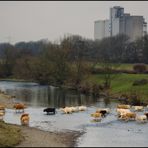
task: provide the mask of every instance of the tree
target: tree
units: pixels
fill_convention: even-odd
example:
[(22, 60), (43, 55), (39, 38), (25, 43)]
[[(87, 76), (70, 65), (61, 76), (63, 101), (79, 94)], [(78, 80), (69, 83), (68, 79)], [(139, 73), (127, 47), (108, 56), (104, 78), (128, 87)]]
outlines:
[(32, 79), (32, 72), (31, 74), (32, 70), (30, 66), (32, 60), (33, 60), (31, 56), (23, 56), (25, 57), (18, 58), (16, 61), (15, 65), (13, 69), (13, 75), (15, 78), (26, 79)]
[(87, 69), (87, 64), (85, 63), (84, 56), (85, 42), (83, 38), (79, 36), (75, 35), (76, 36), (70, 36), (66, 37), (61, 41), (61, 45), (65, 45), (68, 50), (68, 62), (71, 66), (71, 72), (70, 76), (72, 80), (71, 80), (74, 85), (74, 86), (78, 88), (81, 82), (84, 78), (85, 77), (87, 72), (88, 72)]
[(128, 41), (128, 37), (124, 35), (121, 34), (116, 36), (105, 38), (104, 39), (100, 41), (99, 49), (100, 59), (99, 57), (98, 62), (102, 70), (102, 77), (104, 80), (104, 84), (105, 88), (110, 88), (112, 79), (114, 78), (117, 73), (116, 73), (113, 71), (117, 69), (117, 67), (119, 67), (121, 62), (123, 58), (123, 54), (126, 47), (127, 47)]
[(3, 52), (3, 55), (1, 59), (1, 67), (3, 71), (4, 77), (7, 77), (12, 76), (12, 72), (16, 62), (16, 60), (18, 56), (18, 50), (12, 46), (8, 47), (10, 48), (5, 48)]

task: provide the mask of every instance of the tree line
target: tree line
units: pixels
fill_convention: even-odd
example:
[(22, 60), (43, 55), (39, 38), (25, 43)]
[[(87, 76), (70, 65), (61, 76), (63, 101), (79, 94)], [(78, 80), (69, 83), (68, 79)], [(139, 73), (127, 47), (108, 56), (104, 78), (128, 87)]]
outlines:
[(76, 35), (64, 36), (59, 43), (53, 42), (49, 42), (51, 41), (46, 42), (42, 40), (34, 42), (33, 41), (29, 42), (19, 42), (13, 45), (6, 43), (0, 43), (0, 78), (13, 78), (31, 80), (39, 82), (41, 84), (50, 84), (59, 85), (68, 84), (76, 86), (80, 84), (83, 79), (87, 78), (90, 72), (90, 69), (98, 63), (103, 63), (104, 66), (111, 63), (148, 63), (148, 35), (143, 36), (145, 37), (140, 38), (135, 41), (131, 42), (127, 36), (122, 34), (111, 37), (105, 38), (101, 40), (93, 40), (81, 37), (82, 36)]

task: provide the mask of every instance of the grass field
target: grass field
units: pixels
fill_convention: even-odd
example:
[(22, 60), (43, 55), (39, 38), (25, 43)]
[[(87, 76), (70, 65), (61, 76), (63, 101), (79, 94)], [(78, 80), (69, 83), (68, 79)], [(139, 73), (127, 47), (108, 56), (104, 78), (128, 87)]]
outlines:
[[(135, 64), (116, 64), (118, 65), (112, 64), (115, 65), (115, 69), (120, 70), (133, 70), (133, 65)], [(102, 67), (98, 64), (94, 67), (98, 68)], [(147, 67), (148, 70), (148, 65), (146, 65)]]

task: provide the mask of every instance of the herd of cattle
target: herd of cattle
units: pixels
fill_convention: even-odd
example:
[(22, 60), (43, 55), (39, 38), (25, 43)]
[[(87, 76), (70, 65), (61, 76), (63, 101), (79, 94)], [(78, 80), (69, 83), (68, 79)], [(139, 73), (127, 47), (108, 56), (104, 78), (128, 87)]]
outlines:
[[(122, 104), (118, 104), (116, 108), (116, 113), (117, 119), (128, 121), (130, 120), (134, 120), (138, 122), (143, 122), (143, 123), (148, 121), (148, 114), (147, 109), (148, 111), (148, 104), (146, 107), (142, 106), (134, 106)], [(22, 113), (20, 117), (20, 121), (21, 125), (29, 125), (29, 123), (30, 117), (28, 113), (24, 113), (24, 109), (27, 108), (25, 104), (19, 103), (15, 103), (13, 107), (14, 108), (16, 113)], [(90, 114), (91, 117), (93, 117), (93, 121), (98, 122), (96, 121), (101, 121), (101, 119), (106, 117), (107, 115), (111, 113), (111, 109), (109, 108), (97, 108), (95, 112)], [(85, 106), (77, 106), (75, 107), (68, 107), (60, 108), (59, 110), (64, 113), (67, 114), (71, 114), (75, 112), (85, 111), (89, 109)], [(45, 112), (47, 112), (47, 115), (53, 114), (53, 115), (57, 113), (56, 108), (46, 108), (42, 111)], [(0, 118), (2, 121), (5, 114), (5, 110), (6, 112), (5, 106), (1, 104), (0, 107)], [(141, 115), (138, 114), (138, 112), (142, 112), (143, 114)], [(144, 110), (144, 113), (143, 112)]]

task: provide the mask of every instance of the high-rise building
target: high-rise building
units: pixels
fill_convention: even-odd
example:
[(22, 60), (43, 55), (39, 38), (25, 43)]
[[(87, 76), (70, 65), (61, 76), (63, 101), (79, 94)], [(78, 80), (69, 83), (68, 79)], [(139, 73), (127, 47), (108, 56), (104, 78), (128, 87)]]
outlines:
[(94, 38), (99, 40), (104, 38), (105, 37), (116, 36), (114, 35), (121, 34), (126, 34), (128, 37), (129, 35), (130, 40), (133, 41), (136, 39), (141, 37), (147, 33), (147, 24), (144, 19), (143, 16), (132, 16), (128, 13), (124, 13), (124, 8), (123, 8), (119, 6), (115, 6), (112, 8), (110, 8), (110, 16), (109, 20), (101, 20), (95, 21), (94, 26)]

